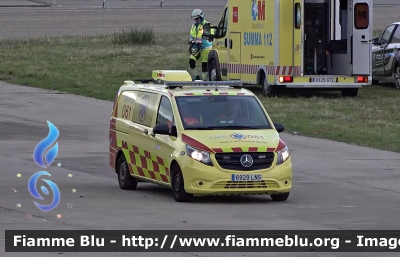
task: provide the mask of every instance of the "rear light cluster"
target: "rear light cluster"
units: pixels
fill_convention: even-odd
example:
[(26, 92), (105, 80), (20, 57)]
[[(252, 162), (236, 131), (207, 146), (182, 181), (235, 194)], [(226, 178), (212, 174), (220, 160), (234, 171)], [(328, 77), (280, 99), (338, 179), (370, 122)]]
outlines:
[(356, 84), (357, 83), (367, 83), (368, 81), (368, 76), (358, 76), (354, 78)]
[(291, 76), (280, 76), (279, 78), (279, 82), (281, 83), (288, 82), (293, 82), (293, 77)]

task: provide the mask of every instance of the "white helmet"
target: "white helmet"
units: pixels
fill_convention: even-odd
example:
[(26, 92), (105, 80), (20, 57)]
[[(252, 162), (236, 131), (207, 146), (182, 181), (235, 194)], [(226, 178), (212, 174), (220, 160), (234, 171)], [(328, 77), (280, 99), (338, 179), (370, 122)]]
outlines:
[(204, 19), (204, 12), (203, 14), (202, 10), (198, 9), (195, 9), (192, 13), (191, 18), (194, 19), (200, 17)]

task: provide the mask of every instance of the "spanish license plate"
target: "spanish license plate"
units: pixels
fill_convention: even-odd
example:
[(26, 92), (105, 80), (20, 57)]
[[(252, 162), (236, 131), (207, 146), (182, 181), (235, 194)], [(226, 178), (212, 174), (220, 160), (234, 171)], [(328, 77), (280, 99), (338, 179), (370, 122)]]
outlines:
[(262, 179), (262, 175), (260, 174), (232, 174), (232, 181), (261, 181)]
[(335, 83), (337, 82), (337, 78), (335, 77), (311, 77), (311, 83)]

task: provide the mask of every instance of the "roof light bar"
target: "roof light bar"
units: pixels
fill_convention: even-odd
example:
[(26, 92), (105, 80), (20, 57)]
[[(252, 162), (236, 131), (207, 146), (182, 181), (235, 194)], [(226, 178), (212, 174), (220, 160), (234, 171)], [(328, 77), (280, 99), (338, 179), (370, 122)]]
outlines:
[(243, 82), (241, 81), (194, 81), (192, 82), (165, 82), (165, 86), (168, 88), (173, 88), (187, 86), (227, 86), (241, 88), (243, 87)]

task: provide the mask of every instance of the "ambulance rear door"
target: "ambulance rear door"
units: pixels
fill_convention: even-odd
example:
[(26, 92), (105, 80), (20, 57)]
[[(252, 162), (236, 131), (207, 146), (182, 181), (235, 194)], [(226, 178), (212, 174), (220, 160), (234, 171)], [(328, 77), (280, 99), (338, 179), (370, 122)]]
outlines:
[(352, 51), (351, 59), (353, 70), (353, 75), (371, 75), (371, 36), (372, 18), (370, 13), (372, 6), (370, 6), (370, 0), (353, 0), (353, 12), (351, 12), (353, 16), (352, 22), (353, 20)]

